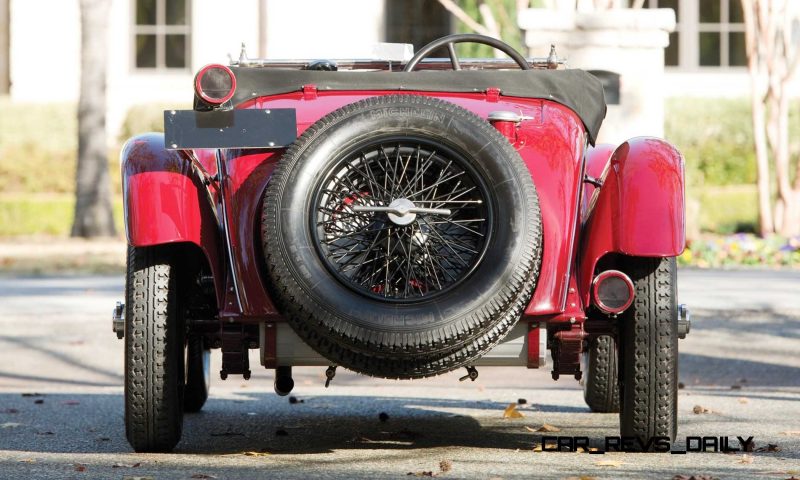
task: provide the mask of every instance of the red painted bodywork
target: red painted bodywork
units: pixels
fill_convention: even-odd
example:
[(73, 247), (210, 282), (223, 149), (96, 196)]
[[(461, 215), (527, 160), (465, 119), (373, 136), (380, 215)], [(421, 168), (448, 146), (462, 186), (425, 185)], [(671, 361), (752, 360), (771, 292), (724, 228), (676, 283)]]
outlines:
[(207, 258), (215, 283), (219, 298), (225, 284), (224, 249), (220, 244), (218, 225), (213, 204), (216, 200), (216, 191), (208, 188), (203, 184), (200, 166), (192, 160), (191, 152), (165, 150), (164, 145), (164, 135), (157, 133), (150, 133), (134, 137), (125, 144), (121, 152), (121, 164), (125, 222), (128, 244), (141, 247), (186, 242), (197, 245)]
[[(582, 287), (589, 285), (595, 272), (596, 263), (604, 255), (612, 252), (631, 256), (652, 257), (670, 257), (680, 255), (685, 247), (684, 202), (684, 160), (678, 151), (665, 141), (656, 138), (638, 137), (625, 142), (615, 149), (601, 175), (602, 187), (593, 194), (582, 233), (584, 241), (579, 260), (579, 282)], [(589, 290), (581, 287), (583, 302), (588, 302)]]
[[(683, 166), (681, 156), (667, 143), (653, 139), (635, 139), (622, 145), (611, 155), (612, 146), (603, 145), (587, 150), (587, 135), (579, 117), (567, 107), (550, 101), (480, 93), (403, 92), (436, 97), (467, 109), (484, 118), (496, 110), (507, 110), (530, 117), (504, 133), (528, 167), (538, 192), (543, 224), (543, 257), (536, 291), (525, 311), (525, 318), (551, 321), (584, 320), (594, 265), (607, 252), (618, 252), (633, 255), (678, 255), (683, 248)], [(259, 225), (262, 197), (271, 173), (284, 150), (222, 150), (229, 179), (225, 185), (234, 269), (229, 268), (218, 218), (222, 206), (216, 189), (210, 188), (208, 194), (201, 178), (216, 174), (214, 150), (165, 151), (163, 137), (153, 134), (134, 138), (125, 145), (122, 155), (128, 240), (135, 247), (186, 241), (198, 245), (208, 258), (216, 284), (221, 317), (250, 322), (276, 318), (278, 314), (266, 290)], [(343, 106), (372, 96), (398, 93), (394, 91), (329, 92), (308, 88), (298, 92), (252, 99), (237, 108), (296, 108), (298, 135), (323, 116)], [(583, 173), (603, 178), (604, 186), (597, 191), (584, 187)], [(232, 290), (233, 277), (239, 282), (240, 294), (238, 302)]]

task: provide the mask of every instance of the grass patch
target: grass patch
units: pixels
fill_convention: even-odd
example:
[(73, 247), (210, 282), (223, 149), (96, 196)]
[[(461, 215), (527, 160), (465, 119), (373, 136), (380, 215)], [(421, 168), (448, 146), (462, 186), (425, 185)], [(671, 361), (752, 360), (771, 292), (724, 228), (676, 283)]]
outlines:
[(757, 187), (753, 185), (731, 185), (729, 186), (710, 186), (690, 188), (689, 193), (690, 198), (696, 198), (700, 204), (698, 222), (701, 231), (725, 234), (740, 232), (756, 232), (758, 217)]
[[(0, 196), (0, 237), (7, 237), (38, 235), (69, 236), (74, 216), (74, 196), (70, 194), (5, 194)], [(115, 223), (119, 234), (123, 231), (123, 223), (122, 200), (121, 196), (115, 196), (113, 203)]]

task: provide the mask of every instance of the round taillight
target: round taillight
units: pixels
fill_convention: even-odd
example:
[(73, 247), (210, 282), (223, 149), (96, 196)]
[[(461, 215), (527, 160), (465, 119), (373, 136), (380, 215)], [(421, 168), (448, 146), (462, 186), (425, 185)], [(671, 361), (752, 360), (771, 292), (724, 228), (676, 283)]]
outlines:
[(195, 78), (195, 91), (198, 97), (207, 103), (216, 106), (224, 103), (230, 100), (233, 96), (236, 89), (236, 79), (232, 71), (226, 66), (219, 64), (211, 64), (202, 68), (197, 74)]
[(632, 282), (628, 276), (622, 272), (615, 270), (607, 270), (597, 275), (593, 281), (592, 288), (592, 295), (593, 303), (602, 311), (608, 314), (619, 314), (628, 308), (632, 303), (634, 296), (634, 287)]

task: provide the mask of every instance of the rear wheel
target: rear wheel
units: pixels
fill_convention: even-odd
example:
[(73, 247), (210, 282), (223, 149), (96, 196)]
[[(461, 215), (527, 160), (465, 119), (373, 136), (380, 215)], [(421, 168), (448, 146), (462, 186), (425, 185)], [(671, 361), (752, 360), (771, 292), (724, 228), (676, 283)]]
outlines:
[(645, 443), (654, 437), (667, 437), (674, 441), (677, 431), (678, 322), (676, 262), (674, 258), (627, 258), (625, 264), (625, 271), (634, 282), (635, 298), (632, 306), (621, 315), (620, 324), (619, 359), (620, 367), (620, 427), (622, 436), (635, 436)]
[(596, 338), (590, 344), (587, 351), (583, 353), (583, 370), (585, 374), (583, 382), (584, 399), (593, 412), (604, 413), (614, 413), (619, 412), (619, 396), (617, 360), (617, 351), (615, 339), (607, 334)]
[(164, 249), (129, 247), (126, 287), (125, 356), (125, 419), (127, 439), (136, 452), (167, 452), (173, 449), (180, 439), (182, 430), (184, 377), (184, 334), (178, 313), (177, 276), (176, 261)]

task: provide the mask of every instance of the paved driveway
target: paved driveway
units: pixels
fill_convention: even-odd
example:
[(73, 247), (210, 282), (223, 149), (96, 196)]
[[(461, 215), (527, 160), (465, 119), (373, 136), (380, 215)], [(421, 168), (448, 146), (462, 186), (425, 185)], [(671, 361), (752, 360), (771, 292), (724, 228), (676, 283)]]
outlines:
[[(599, 478), (671, 478), (675, 475), (710, 474), (720, 478), (800, 478), (800, 272), (684, 270), (680, 272), (680, 300), (691, 305), (695, 313), (691, 335), (681, 344), (680, 436), (753, 436), (757, 447), (777, 446), (771, 451), (751, 454), (691, 453), (686, 455), (613, 453), (604, 455), (533, 452), (543, 433), (533, 432), (545, 423), (561, 429), (556, 435), (583, 435), (597, 440), (617, 433), (617, 415), (591, 414), (584, 405), (578, 383), (568, 378), (553, 383), (547, 371), (484, 367), (477, 382), (458, 383), (459, 372), (432, 379), (410, 382), (384, 381), (342, 372), (326, 390), (322, 368), (296, 369), (296, 404), (272, 394), (271, 374), (256, 367), (249, 383), (239, 378), (212, 382), (213, 394), (202, 413), (186, 417), (184, 438), (173, 455), (133, 454), (124, 438), (122, 386), (122, 345), (111, 332), (109, 314), (115, 300), (121, 298), (123, 283), (119, 277), (0, 278), (0, 478), (121, 478), (125, 477), (180, 478), (407, 478), (407, 474), (433, 474), (442, 478), (564, 478), (585, 476)], [(520, 409), (523, 419), (502, 419), (503, 408), (519, 399), (528, 400)], [(710, 412), (693, 414), (695, 405)]]

